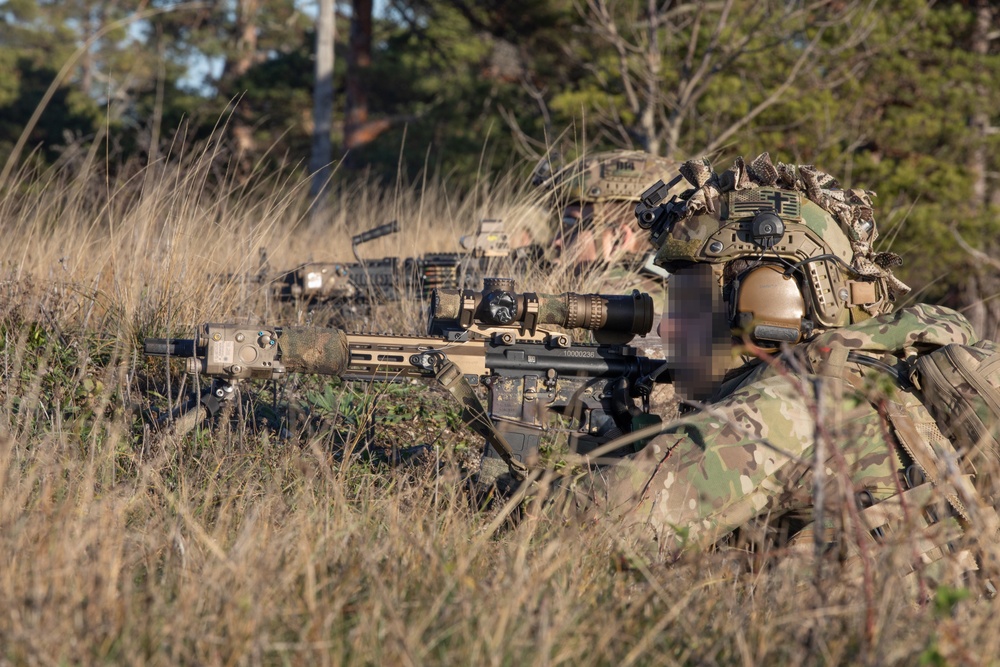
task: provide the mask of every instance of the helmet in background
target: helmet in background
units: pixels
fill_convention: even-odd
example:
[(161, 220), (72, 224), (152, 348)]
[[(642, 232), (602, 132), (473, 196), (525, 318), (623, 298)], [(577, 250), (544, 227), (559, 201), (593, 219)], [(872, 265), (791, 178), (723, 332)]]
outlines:
[(637, 202), (641, 193), (657, 180), (667, 178), (677, 173), (678, 166), (677, 162), (639, 151), (625, 151), (619, 150), (588, 154), (574, 161), (550, 175), (546, 175), (547, 163), (543, 163), (536, 171), (535, 183), (550, 188), (555, 199), (564, 205), (574, 203), (596, 203), (612, 201)]

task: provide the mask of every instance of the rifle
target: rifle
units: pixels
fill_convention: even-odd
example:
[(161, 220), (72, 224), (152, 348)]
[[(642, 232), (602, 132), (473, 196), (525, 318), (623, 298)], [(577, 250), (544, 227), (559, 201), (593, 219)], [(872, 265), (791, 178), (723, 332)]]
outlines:
[[(565, 293), (556, 295), (516, 292), (513, 279), (485, 278), (482, 291), (435, 289), (430, 307), (430, 336), (347, 333), (337, 329), (204, 324), (194, 339), (145, 339), (145, 355), (186, 359), (189, 374), (211, 378), (211, 387), (182, 410), (175, 430), (182, 433), (213, 414), (235, 395), (237, 384), (247, 380), (277, 380), (291, 373), (311, 373), (363, 381), (384, 380), (435, 379), (459, 401), (464, 421), (487, 441), (483, 461), (501, 459), (516, 479), (523, 479), (528, 466), (538, 457), (540, 441), (551, 413), (563, 414), (575, 422), (568, 441), (572, 451), (585, 454), (649, 422), (649, 396), (653, 383), (671, 381), (662, 361), (642, 357), (629, 343), (635, 335), (648, 334), (653, 322), (653, 298), (636, 290), (630, 296)], [(570, 335), (573, 329), (591, 330), (598, 343), (576, 343)], [(484, 407), (476, 389), (485, 389), (489, 399)]]
[(357, 262), (308, 262), (281, 273), (271, 281), (272, 294), (277, 300), (312, 305), (341, 301), (367, 303), (398, 301), (412, 297), (429, 299), (434, 289), (456, 289), (481, 280), (492, 263), (503, 262), (537, 265), (542, 256), (540, 247), (511, 249), (501, 220), (481, 220), (475, 235), (460, 237), (460, 244), (465, 252), (441, 252), (406, 258), (390, 257), (375, 259), (362, 259), (357, 251), (360, 245), (399, 231), (397, 220), (384, 224), (352, 237), (352, 251)]

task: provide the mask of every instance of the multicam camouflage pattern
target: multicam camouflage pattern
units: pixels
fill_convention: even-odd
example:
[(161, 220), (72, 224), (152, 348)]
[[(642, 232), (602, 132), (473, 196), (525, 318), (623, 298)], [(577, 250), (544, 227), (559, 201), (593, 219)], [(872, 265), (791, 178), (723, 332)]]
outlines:
[[(910, 289), (893, 276), (890, 268), (902, 262), (896, 254), (873, 252), (872, 245), (879, 236), (872, 212), (872, 192), (858, 189), (842, 190), (833, 178), (809, 165), (773, 164), (765, 152), (748, 165), (739, 157), (731, 169), (716, 175), (707, 159), (689, 161), (680, 166), (680, 173), (696, 188), (680, 202), (668, 203), (674, 217), (667, 232), (660, 236), (656, 263), (671, 272), (690, 262), (724, 263), (741, 258), (777, 257), (794, 262), (831, 254), (851, 267), (855, 276), (847, 276), (836, 260), (811, 261), (805, 271), (816, 307), (814, 318), (821, 327), (840, 326), (891, 310), (895, 299)], [(750, 237), (750, 224), (755, 215), (764, 210), (776, 213), (785, 224), (785, 234), (766, 250)]]
[[(643, 336), (651, 331), (654, 305), (653, 297), (634, 293), (630, 296), (618, 295), (583, 294), (571, 292), (559, 294), (530, 293), (518, 294), (513, 291), (513, 280), (509, 289), (505, 287), (513, 297), (516, 304), (514, 321), (523, 324), (530, 319), (534, 325), (553, 325), (569, 329), (581, 328), (591, 330), (598, 330), (607, 327), (621, 331), (630, 323), (637, 326), (628, 332)], [(431, 307), (431, 317), (438, 321), (462, 321), (494, 324), (484, 301), (485, 291), (439, 289), (435, 291)], [(623, 304), (631, 306), (631, 310), (627, 308), (622, 309)], [(623, 313), (631, 313), (634, 317), (626, 317)], [(528, 297), (532, 300), (529, 312)]]
[(951, 343), (966, 345), (975, 343), (978, 339), (969, 321), (961, 314), (947, 307), (921, 304), (892, 313), (888, 313), (845, 328), (830, 331), (818, 336), (808, 344), (807, 349), (811, 361), (817, 366), (823, 351), (837, 345), (853, 350), (875, 353), (889, 352), (900, 358), (912, 357)]
[(344, 332), (337, 329), (305, 328), (290, 328), (282, 331), (278, 338), (282, 361), (289, 372), (301, 372), (337, 376), (341, 375), (348, 367), (350, 360), (348, 340)]
[(970, 460), (980, 476), (985, 472), (997, 473), (995, 462), (1000, 461), (1000, 345), (990, 340), (982, 340), (970, 345), (954, 345), (941, 348), (919, 358), (914, 365), (913, 381), (931, 403), (930, 408), (939, 425), (965, 457)]
[[(570, 306), (578, 300), (574, 297), (582, 296), (574, 293), (553, 294), (533, 293), (538, 305), (536, 323), (541, 324), (553, 324), (566, 327), (570, 319)], [(435, 292), (432, 304), (432, 313), (435, 318), (447, 320), (458, 320), (462, 316), (463, 308), (467, 308), (467, 301), (473, 298), (478, 306), (481, 294), (472, 290), (440, 289)], [(523, 312), (519, 309), (518, 315), (523, 319)]]
[(616, 201), (638, 201), (640, 194), (659, 179), (670, 179), (677, 171), (677, 162), (638, 151), (611, 151), (586, 155), (559, 170), (545, 183), (553, 192), (558, 201), (569, 203)]
[[(853, 350), (877, 354), (885, 351), (900, 358), (936, 346), (975, 340), (971, 326), (959, 313), (936, 306), (915, 306), (825, 334), (784, 354), (775, 363), (751, 362), (701, 412), (671, 423), (641, 452), (606, 471), (606, 487), (601, 490), (598, 506), (607, 514), (622, 522), (644, 546), (656, 545), (662, 558), (687, 547), (709, 545), (756, 518), (796, 517), (800, 526), (810, 521), (813, 498), (817, 434), (823, 433), (823, 485), (847, 480), (854, 492), (867, 491), (876, 502), (898, 493), (897, 471), (901, 466), (897, 440), (872, 403), (878, 382), (867, 382), (876, 371), (852, 362), (843, 368), (856, 382), (849, 383), (814, 372), (837, 343)], [(903, 404), (915, 424), (933, 427), (934, 420), (915, 394), (897, 388), (894, 400)], [(831, 490), (826, 496), (842, 506), (848, 498)]]

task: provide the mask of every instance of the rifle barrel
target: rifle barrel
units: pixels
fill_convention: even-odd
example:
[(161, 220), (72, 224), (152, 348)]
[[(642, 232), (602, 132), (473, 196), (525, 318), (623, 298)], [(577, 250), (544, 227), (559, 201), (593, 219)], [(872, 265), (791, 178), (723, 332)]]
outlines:
[(397, 232), (399, 231), (399, 224), (397, 220), (392, 221), (361, 233), (352, 237), (352, 246), (357, 246)]
[(197, 357), (196, 340), (192, 339), (148, 338), (144, 340), (144, 354), (148, 356), (177, 357)]

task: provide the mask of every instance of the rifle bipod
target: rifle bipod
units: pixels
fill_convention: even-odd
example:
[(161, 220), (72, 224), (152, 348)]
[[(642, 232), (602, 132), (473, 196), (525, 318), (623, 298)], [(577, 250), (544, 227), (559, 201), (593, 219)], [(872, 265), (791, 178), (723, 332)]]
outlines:
[[(261, 406), (248, 393), (241, 391), (242, 380), (234, 379), (213, 378), (211, 385), (197, 397), (191, 397), (180, 406), (154, 420), (154, 428), (157, 432), (166, 433), (182, 438), (202, 425), (206, 426), (230, 418), (235, 405), (241, 405), (246, 414), (257, 414)], [(289, 406), (286, 414), (282, 409), (280, 417), (260, 416), (261, 421), (267, 422), (277, 433), (280, 440), (285, 441), (293, 437), (304, 417), (300, 412)], [(356, 453), (374, 451), (375, 437), (375, 424), (371, 423), (358, 431), (360, 445), (353, 451)], [(394, 450), (385, 461), (393, 461), (398, 458), (404, 458), (424, 449), (424, 447), (414, 447), (399, 451)], [(271, 408), (278, 411), (277, 393)]]
[[(226, 418), (231, 414), (237, 399), (242, 399), (243, 406), (249, 414), (256, 411), (249, 396), (239, 390), (241, 380), (222, 378), (212, 378), (212, 384), (196, 398), (190, 398), (181, 406), (158, 418), (154, 424), (157, 431), (169, 433), (182, 438), (200, 425)], [(271, 417), (264, 417), (277, 432), (280, 439), (285, 440), (292, 436), (283, 419), (276, 425)], [(275, 396), (275, 406), (277, 403), (277, 396)]]
[(160, 417), (156, 422), (156, 430), (181, 437), (196, 429), (201, 423), (216, 417), (238, 392), (236, 386), (240, 380), (231, 380), (223, 378), (214, 378), (209, 388), (198, 396), (190, 399), (167, 415)]

